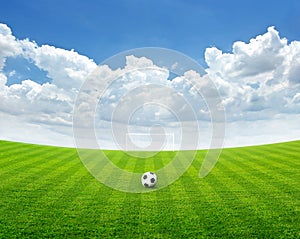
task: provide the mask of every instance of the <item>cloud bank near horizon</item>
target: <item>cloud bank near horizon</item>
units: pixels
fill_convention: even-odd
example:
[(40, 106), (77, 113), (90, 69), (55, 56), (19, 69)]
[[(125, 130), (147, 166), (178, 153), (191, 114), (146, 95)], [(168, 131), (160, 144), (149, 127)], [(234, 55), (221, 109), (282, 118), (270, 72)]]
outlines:
[[(222, 103), (226, 109), (227, 131), (225, 146), (230, 146), (265, 143), (296, 139), (300, 139), (300, 130), (298, 126), (300, 119), (300, 41), (287, 42), (288, 40), (279, 36), (279, 32), (273, 27), (269, 27), (266, 33), (251, 39), (248, 43), (239, 41), (233, 43), (232, 52), (225, 52), (215, 47), (207, 48), (205, 52), (205, 60), (208, 66), (206, 77), (210, 77), (218, 89), (222, 98)], [(72, 50), (67, 50), (47, 45), (40, 46), (35, 42), (28, 39), (19, 40), (13, 34), (10, 28), (4, 24), (0, 25), (0, 138), (10, 140), (54, 145), (73, 146), (72, 131), (72, 117), (74, 102), (81, 86), (88, 76), (97, 68), (97, 64), (91, 59)], [(110, 118), (105, 118), (105, 111), (113, 111), (118, 101), (129, 89), (142, 83), (146, 84), (156, 77), (162, 84), (166, 84), (175, 91), (190, 99), (197, 112), (198, 121), (203, 122), (203, 134), (202, 141), (209, 137), (209, 112), (201, 100), (193, 99), (193, 89), (180, 76), (168, 81), (169, 73), (166, 69), (158, 69), (151, 60), (128, 55), (125, 67), (127, 69), (137, 64), (145, 64), (157, 69), (150, 72), (138, 72), (125, 79), (119, 81), (103, 100), (101, 120), (109, 122)], [(147, 106), (133, 118), (134, 123), (142, 127), (152, 124), (158, 116), (165, 126), (171, 128), (176, 121), (169, 112), (163, 109), (158, 110)], [(112, 144), (113, 139), (104, 123), (105, 136), (102, 140), (103, 148), (115, 148)], [(160, 92), (162, 104), (176, 104), (176, 99)], [(22, 70), (20, 65), (15, 63), (20, 59), (26, 63), (26, 71)], [(140, 98), (151, 98), (150, 92), (140, 92)], [(38, 74), (32, 69), (37, 69), (44, 74)], [(191, 72), (187, 72), (185, 77), (192, 77)], [(104, 71), (115, 72), (106, 67)], [(208, 146), (201, 143), (200, 147)]]

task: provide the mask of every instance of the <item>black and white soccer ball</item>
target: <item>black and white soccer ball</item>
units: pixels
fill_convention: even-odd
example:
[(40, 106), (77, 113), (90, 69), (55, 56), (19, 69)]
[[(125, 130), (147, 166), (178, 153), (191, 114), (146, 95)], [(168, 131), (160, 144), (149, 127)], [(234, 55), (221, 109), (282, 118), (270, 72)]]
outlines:
[(150, 188), (155, 186), (157, 182), (157, 175), (155, 173), (151, 172), (146, 172), (142, 175), (141, 179), (142, 185), (147, 188)]

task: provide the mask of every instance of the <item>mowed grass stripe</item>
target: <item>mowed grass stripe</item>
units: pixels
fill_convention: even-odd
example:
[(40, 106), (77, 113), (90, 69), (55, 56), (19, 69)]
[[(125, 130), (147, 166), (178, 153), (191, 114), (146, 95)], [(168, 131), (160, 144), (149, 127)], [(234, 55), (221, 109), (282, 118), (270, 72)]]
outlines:
[[(291, 143), (231, 149), (224, 149), (218, 162), (207, 177), (200, 179), (198, 176), (206, 151), (199, 151), (190, 168), (174, 183), (158, 191), (139, 194), (123, 193), (108, 187), (96, 180), (86, 169), (76, 154), (77, 150), (51, 147), (44, 147), (45, 151), (51, 148), (47, 153), (33, 154), (29, 157), (21, 157), (21, 154), (12, 156), (16, 163), (9, 172), (0, 167), (0, 176), (4, 171), (10, 184), (0, 186), (0, 238), (121, 238), (125, 236), (131, 238), (300, 238), (300, 170), (299, 166), (300, 150), (287, 153), (284, 145), (293, 149), (300, 145), (299, 141)], [(150, 159), (136, 159), (118, 151), (107, 151), (111, 160), (117, 165), (129, 171), (140, 172), (150, 168), (158, 169), (170, 162), (175, 152), (162, 152)], [(262, 156), (264, 147), (271, 151), (268, 158)], [(176, 174), (181, 166), (179, 161), (172, 170)], [(2, 152), (0, 146), (0, 162), (4, 160)], [(32, 151), (39, 150), (40, 146), (32, 146)], [(20, 170), (16, 170), (26, 164), (31, 166)], [(19, 173), (23, 181), (14, 177)], [(272, 153), (272, 147), (276, 150), (281, 149), (276, 153)], [(32, 145), (20, 145), (28, 149)], [(106, 172), (108, 177), (115, 172)], [(161, 175), (161, 180), (169, 175)]]
[[(10, 156), (14, 154), (15, 153), (19, 153), (23, 151), (23, 152), (28, 150), (27, 149), (26, 144), (17, 143), (2, 141), (0, 141), (0, 151), (1, 159), (4, 159), (9, 160), (9, 158), (5, 158), (5, 156)], [(36, 145), (32, 145), (31, 148), (38, 148), (41, 146)]]
[[(42, 179), (43, 183), (40, 183), (40, 189), (47, 189), (47, 194), (43, 195), (40, 200), (42, 202), (48, 199), (52, 199), (48, 204), (50, 211), (52, 207), (53, 208), (60, 209), (62, 207), (66, 209), (68, 205), (77, 200), (80, 194), (95, 180), (84, 168), (80, 168), (77, 166), (81, 163), (77, 160), (73, 160), (67, 164), (58, 166), (58, 171), (53, 174), (49, 174)], [(63, 199), (64, 205), (61, 204)], [(55, 184), (54, 181), (55, 178)]]
[[(248, 213), (244, 212), (239, 209), (239, 213), (242, 215), (247, 215), (247, 222), (252, 224), (247, 226), (247, 227), (251, 226), (251, 230), (253, 229), (255, 234), (259, 234), (263, 237), (270, 237), (270, 234), (277, 232), (280, 235), (285, 235), (285, 229), (277, 225), (285, 225), (290, 226), (289, 221), (291, 218), (295, 218), (296, 213), (295, 209), (295, 205), (299, 204), (299, 200), (291, 195), (285, 195), (279, 190), (275, 190), (268, 182), (264, 183), (259, 183), (259, 181), (255, 183), (250, 180), (247, 180), (247, 177), (242, 174), (237, 174), (239, 175), (234, 176), (235, 180), (245, 187), (244, 191), (241, 194), (243, 198), (249, 200), (248, 208), (250, 209)], [(291, 227), (294, 234), (297, 229)], [(289, 237), (283, 237), (286, 238), (291, 238)], [(254, 225), (256, 227), (254, 230)], [(297, 220), (299, 221), (299, 217)]]
[[(264, 159), (256, 160), (255, 165), (251, 159), (252, 154), (242, 153), (237, 154), (240, 157), (233, 160), (227, 160), (226, 163), (231, 165), (235, 165), (239, 170), (243, 170), (241, 174), (245, 175), (249, 175), (259, 180), (265, 180), (261, 183), (267, 183), (272, 186), (278, 190), (284, 190), (284, 188), (294, 188), (296, 191), (295, 184), (295, 180), (294, 180), (292, 171), (291, 169), (290, 174), (282, 174), (281, 168), (277, 167), (273, 167), (273, 169), (269, 169), (272, 168), (270, 159)], [(230, 154), (229, 157), (233, 157)], [(247, 161), (243, 159), (248, 159)]]
[[(53, 158), (54, 163), (49, 165), (48, 166), (48, 167), (41, 170), (37, 175), (41, 175), (40, 179), (41, 183), (39, 184), (41, 189), (42, 188), (49, 189), (49, 192), (50, 191), (57, 186), (60, 186), (60, 184), (65, 182), (67, 179), (72, 177), (80, 169), (81, 164), (78, 158), (77, 157), (76, 153), (72, 152), (69, 152), (71, 153), (65, 155), (65, 157), (61, 157), (60, 160), (54, 159)], [(64, 160), (64, 159), (68, 159), (69, 160)], [(72, 160), (69, 159), (72, 158)]]
[[(137, 172), (141, 173), (145, 172), (141, 169), (144, 167), (144, 170), (148, 171), (152, 171), (157, 170), (167, 165), (173, 158), (173, 152), (168, 152), (169, 151), (163, 152), (140, 152), (136, 155), (137, 154), (132, 154), (132, 152), (120, 151), (116, 151), (113, 153), (119, 155), (119, 157), (129, 160), (128, 164), (126, 164), (126, 168), (125, 168), (117, 163), (119, 162), (115, 160), (111, 160), (116, 166), (129, 172)], [(161, 158), (161, 167), (158, 168), (153, 165), (155, 165), (155, 161), (157, 161), (157, 158)], [(136, 168), (136, 164), (140, 165), (141, 167), (140, 168)], [(140, 154), (140, 157), (136, 156)]]
[[(22, 237), (25, 236), (31, 237), (34, 231), (38, 235), (43, 234), (39, 232), (51, 231), (55, 228), (59, 229), (64, 222), (64, 215), (68, 210), (66, 206), (70, 200), (74, 200), (74, 192), (76, 195), (76, 191), (71, 189), (72, 194), (66, 196), (67, 190), (74, 181), (69, 179), (68, 175), (74, 175), (75, 172), (78, 172), (78, 166), (75, 166), (68, 160), (68, 170), (61, 171), (57, 176), (48, 181), (47, 179), (49, 175), (42, 179), (36, 181), (36, 189), (30, 193), (27, 193), (28, 188), (21, 188), (22, 194), (18, 200), (15, 200), (15, 204), (13, 210), (17, 212), (22, 210), (23, 214), (10, 215), (17, 224), (10, 230), (16, 230), (16, 228), (22, 229)], [(35, 208), (30, 214), (26, 213), (27, 208)], [(32, 226), (23, 228), (29, 221)], [(33, 225), (43, 224), (43, 227), (37, 227)], [(44, 233), (44, 237), (49, 237), (49, 233)], [(16, 207), (15, 205), (21, 205), (20, 207)]]
[[(64, 160), (64, 156), (63, 158), (61, 152), (53, 151), (52, 152), (47, 154), (47, 155), (44, 159), (38, 158), (34, 160), (32, 158), (32, 163), (24, 165), (20, 167), (16, 167), (16, 168), (1, 174), (2, 180), (5, 181), (3, 187), (8, 187), (13, 186), (10, 184), (26, 183), (27, 181), (31, 182), (34, 180), (45, 177), (47, 174), (51, 174), (58, 169), (59, 165), (64, 165), (68, 163), (68, 160)], [(68, 151), (63, 155), (66, 157), (77, 156), (74, 152)], [(5, 179), (10, 179), (8, 180)]]
[(298, 157), (299, 152), (298, 154), (296, 151), (291, 151), (288, 149), (277, 148), (275, 144), (274, 147), (264, 147), (252, 148), (252, 153), (253, 151), (254, 155), (259, 155), (262, 160), (261, 161), (261, 162), (265, 162), (267, 163), (271, 161), (269, 160), (272, 160), (272, 164), (267, 165), (274, 168), (277, 164), (279, 168), (286, 167), (296, 167), (300, 165), (297, 161), (293, 160)]
[[(222, 169), (227, 176), (231, 176), (234, 172), (238, 172), (239, 177), (244, 177), (237, 180), (240, 184), (246, 184), (246, 188), (247, 191), (251, 192), (252, 186), (247, 185), (250, 182), (262, 188), (267, 188), (268, 191), (273, 191), (282, 192), (283, 188), (291, 189), (295, 185), (290, 185), (283, 182), (280, 179), (278, 171), (274, 171), (271, 175), (267, 169), (265, 172), (263, 167), (255, 167), (247, 162), (251, 161), (249, 155), (249, 161), (243, 161), (238, 159), (236, 160), (229, 160), (219, 161), (220, 165), (222, 165)], [(245, 154), (244, 157), (248, 157)], [(253, 190), (256, 191), (260, 190)]]
[(19, 177), (25, 174), (29, 174), (27, 169), (33, 169), (41, 164), (44, 164), (48, 162), (43, 159), (49, 154), (50, 154), (54, 153), (53, 149), (49, 148), (47, 148), (43, 150), (44, 149), (40, 147), (36, 150), (30, 150), (30, 148), (26, 148), (28, 149), (21, 155), (14, 155), (14, 157), (18, 157), (13, 163), (9, 162), (5, 165), (2, 165), (1, 170), (2, 172), (0, 176), (0, 180), (5, 178), (6, 174), (10, 174), (12, 172), (15, 177)]
[(176, 219), (175, 214), (176, 208), (172, 199), (172, 194), (170, 191), (169, 187), (159, 190), (160, 194), (156, 191), (151, 193), (145, 193), (141, 194), (141, 199), (137, 223), (138, 223), (138, 227), (139, 237), (150, 238), (170, 238), (170, 234), (174, 231), (173, 225), (179, 225), (175, 223)]
[[(241, 152), (237, 153), (235, 153), (230, 157), (234, 156), (235, 160), (231, 160), (237, 164), (241, 164), (243, 169), (248, 167), (248, 173), (250, 170), (254, 174), (258, 173), (262, 171), (266, 174), (274, 175), (276, 171), (276, 175), (278, 179), (280, 176), (284, 179), (289, 179), (291, 178), (290, 174), (294, 172), (292, 171), (298, 170), (294, 167), (289, 165), (287, 168), (287, 163), (283, 164), (279, 166), (276, 160), (275, 159), (277, 154), (271, 154), (270, 153), (268, 157), (257, 157), (257, 155), (266, 155), (264, 150), (260, 147), (259, 149), (255, 150), (245, 150)], [(288, 176), (287, 174), (283, 172), (288, 172)], [(284, 160), (285, 158), (281, 159)]]
[(207, 153), (207, 150), (200, 150), (202, 151), (198, 151), (195, 156), (195, 159), (193, 161), (191, 166), (198, 171), (197, 174), (198, 177), (199, 175), (199, 173), (203, 162)]
[[(170, 188), (170, 192), (172, 195), (171, 199), (173, 203), (173, 214), (176, 219), (174, 226), (173, 233), (168, 237), (173, 239), (176, 235), (180, 235), (181, 238), (196, 238), (195, 231), (198, 231), (198, 236), (202, 234), (204, 226), (200, 224), (203, 219), (204, 222), (205, 218), (203, 216), (203, 210), (199, 213), (200, 210), (195, 210), (195, 204), (197, 208), (201, 205), (205, 205), (206, 208), (208, 203), (205, 198), (201, 197), (202, 192), (197, 190), (195, 194), (191, 193), (190, 188), (195, 186), (194, 190), (196, 190), (197, 186), (191, 182), (192, 183), (187, 183), (192, 179), (184, 175), (180, 179), (175, 182)], [(199, 180), (198, 178), (195, 180)], [(175, 225), (179, 225), (176, 227)]]
[[(26, 173), (23, 174), (27, 176), (19, 180), (15, 180), (15, 182), (12, 186), (10, 190), (6, 189), (3, 191), (4, 195), (4, 199), (6, 203), (3, 206), (3, 208), (7, 208), (8, 210), (12, 210), (12, 212), (18, 212), (18, 209), (22, 211), (25, 203), (27, 208), (32, 203), (37, 203), (42, 196), (46, 194), (48, 199), (48, 194), (51, 189), (49, 185), (57, 183), (57, 178), (54, 172), (58, 172), (53, 170), (53, 161), (56, 165), (55, 169), (59, 169), (59, 167), (68, 164), (69, 160), (64, 160), (64, 158), (60, 156), (60, 160), (44, 160), (47, 164), (47, 168), (42, 168), (36, 169), (34, 166), (30, 172), (30, 168), (28, 168)], [(9, 215), (13, 217), (23, 216), (16, 214), (10, 213)], [(69, 158), (69, 154), (75, 154), (71, 151), (64, 155)], [(49, 172), (46, 174), (43, 173), (45, 169)], [(47, 176), (48, 178), (50, 174), (51, 176), (49, 181), (47, 181)], [(11, 195), (15, 194), (15, 197), (11, 197)], [(12, 178), (16, 175), (11, 175)], [(63, 175), (66, 172), (62, 172)], [(48, 169), (51, 168), (50, 172)], [(78, 165), (76, 167), (78, 170)]]
[[(197, 188), (193, 186), (193, 181), (191, 181), (187, 188), (184, 180), (186, 173), (181, 175), (182, 171), (180, 170), (183, 166), (180, 160), (170, 168), (177, 176), (182, 176), (171, 185), (155, 193), (154, 195), (156, 198), (153, 203), (155, 206), (155, 211), (159, 216), (159, 220), (152, 226), (153, 234), (157, 238), (176, 238), (174, 237), (184, 238), (195, 237), (194, 231), (197, 230), (199, 234), (201, 230), (200, 224), (195, 223), (190, 223), (195, 221), (199, 216), (192, 203), (190, 203), (191, 201), (190, 193), (189, 189), (193, 188), (194, 191)], [(171, 152), (165, 153), (160, 156), (174, 158), (178, 152)], [(181, 160), (187, 160), (187, 157), (182, 157)], [(151, 223), (150, 219), (145, 225)], [(145, 196), (151, 198), (151, 194)], [(147, 199), (146, 202), (151, 199)]]
[[(52, 160), (53, 158), (54, 157), (61, 158), (61, 155), (65, 155), (71, 153), (76, 154), (75, 150), (71, 151), (67, 149), (63, 150), (54, 150), (50, 148), (46, 148), (46, 149), (39, 148), (38, 150), (34, 150), (28, 149), (25, 153), (20, 156), (19, 157), (18, 162), (15, 162), (15, 164), (8, 163), (7, 168), (12, 168), (12, 170), (18, 170), (22, 164), (23, 167), (36, 168), (38, 167), (32, 167), (30, 166), (34, 166), (36, 162), (38, 162), (42, 164), (47, 163), (47, 160)], [(5, 168), (7, 167), (2, 167), (3, 170), (7, 169)], [(19, 165), (15, 168), (14, 165)], [(62, 158), (65, 160), (68, 158)]]
[[(273, 155), (276, 157), (272, 157), (274, 161), (283, 164), (288, 163), (286, 164), (291, 166), (294, 165), (298, 166), (300, 162), (296, 160), (295, 162), (294, 157), (298, 157), (299, 155), (300, 145), (299, 141), (294, 141), (296, 142), (281, 143), (265, 145), (248, 147), (243, 148), (244, 150), (242, 151), (249, 151), (247, 150), (254, 152), (253, 156), (257, 158), (268, 159), (270, 155), (269, 154)], [(265, 151), (265, 154), (262, 154), (254, 153), (261, 150)]]
[(1, 155), (3, 153), (10, 153), (11, 151), (24, 150), (25, 148), (25, 151), (27, 147), (36, 148), (42, 147), (44, 148), (48, 146), (36, 145), (32, 144), (28, 144), (16, 142), (4, 141), (0, 140)]
[(128, 159), (124, 158), (123, 153), (124, 152), (118, 151), (104, 151), (100, 153), (94, 150), (83, 150), (85, 151), (80, 151), (80, 154), (79, 154), (82, 158), (82, 162), (88, 171), (94, 176), (99, 179), (101, 179), (101, 182), (114, 181), (118, 183), (120, 175), (121, 174), (115, 172), (118, 170), (112, 170), (113, 166), (113, 165), (117, 165), (117, 167), (121, 168), (121, 169), (125, 167), (128, 162)]
[[(230, 192), (234, 194), (238, 193), (234, 185), (240, 185), (244, 188), (241, 192), (243, 196), (242, 199), (249, 197), (248, 198), (253, 200), (253, 205), (257, 205), (252, 209), (258, 212), (261, 210), (267, 214), (271, 212), (274, 206), (282, 207), (282, 202), (274, 202), (274, 197), (272, 196), (274, 192), (281, 194), (281, 190), (274, 190), (274, 188), (270, 188), (269, 183), (271, 182), (264, 182), (264, 175), (260, 177), (255, 176), (254, 178), (252, 173), (254, 170), (245, 163), (247, 162), (251, 162), (251, 156), (245, 153), (243, 156), (245, 160), (238, 158), (234, 157), (234, 154), (228, 153), (231, 151), (224, 150), (221, 158), (211, 174), (207, 177), (210, 178), (214, 176), (214, 175), (218, 175), (224, 182), (228, 181), (227, 185), (230, 185), (230, 188), (224, 189), (224, 191), (230, 193)], [(270, 205), (270, 199), (272, 206), (266, 212), (262, 209), (266, 207), (265, 205)], [(266, 195), (270, 194), (271, 192), (271, 196), (263, 200), (260, 200)], [(277, 225), (273, 224), (271, 231), (276, 229)], [(239, 200), (234, 200), (232, 201), (238, 203)], [(238, 162), (238, 166), (234, 164)], [(232, 179), (234, 179), (235, 183), (233, 183)], [(294, 207), (290, 207), (291, 211)], [(256, 231), (260, 229), (257, 227)], [(258, 224), (259, 226), (264, 224)], [(289, 203), (292, 204), (291, 200)], [(231, 159), (235, 158), (235, 160)], [(253, 180), (256, 178), (257, 180)], [(287, 195), (288, 197), (291, 195)]]
[[(86, 235), (83, 237), (97, 237), (105, 235), (109, 235), (114, 236), (113, 232), (118, 230), (118, 226), (113, 219), (114, 218), (118, 217), (118, 212), (116, 208), (123, 194), (100, 183), (93, 176), (89, 174), (85, 168), (81, 168), (77, 173), (72, 176), (74, 178), (68, 178), (65, 184), (62, 184), (62, 189), (65, 187), (64, 193), (59, 200), (52, 204), (52, 207), (57, 208), (54, 212), (55, 224), (58, 228), (61, 228), (63, 235), (70, 235), (71, 237), (75, 235)], [(77, 225), (77, 227), (70, 231), (70, 223)], [(60, 214), (61, 210), (64, 212), (62, 216)], [(65, 202), (62, 209), (62, 204), (61, 202)], [(52, 230), (50, 226), (48, 230)]]
[(109, 159), (113, 160), (116, 167), (112, 168), (113, 167), (109, 164), (108, 164), (102, 168), (104, 169), (100, 172), (105, 175), (103, 176), (102, 177), (105, 185), (112, 183), (117, 186), (117, 185), (124, 184), (124, 181), (128, 181), (132, 180), (128, 178), (123, 178), (124, 176), (122, 172), (126, 167), (130, 162), (130, 158), (128, 158), (124, 157), (124, 152), (120, 151), (117, 152), (109, 158)]
[[(113, 225), (112, 229), (109, 236), (114, 237), (117, 235), (131, 235), (132, 238), (138, 237), (140, 233), (139, 226), (140, 222), (140, 218), (141, 202), (142, 194), (125, 193), (123, 194), (115, 195), (118, 197), (113, 197), (113, 200), (110, 200), (111, 205), (117, 205), (112, 209), (118, 211), (119, 213), (110, 218), (109, 223)], [(131, 157), (129, 156), (126, 164), (121, 165), (118, 162), (117, 165), (119, 165), (124, 169), (129, 171), (136, 172), (141, 169), (141, 165), (143, 165), (144, 159)], [(130, 183), (135, 184), (137, 183), (132, 176), (129, 180)], [(141, 186), (140, 182), (139, 180), (139, 185), (135, 186)], [(126, 151), (121, 153), (126, 154)], [(124, 223), (125, 220), (128, 223)]]
[[(70, 185), (69, 177), (78, 172), (78, 162), (68, 160), (67, 167), (63, 164), (57, 167), (57, 171), (47, 174), (42, 178), (37, 179), (32, 185), (17, 185), (19, 188), (18, 196), (11, 200), (12, 204), (6, 204), (5, 206), (17, 213), (15, 214), (9, 214), (17, 224), (18, 222), (18, 227), (23, 228), (22, 224), (26, 223), (27, 220), (33, 225), (45, 222), (46, 223), (54, 223), (57, 219), (62, 217), (62, 211), (64, 211), (67, 202), (74, 199), (71, 194), (64, 198), (66, 190)], [(28, 228), (23, 232), (23, 236), (32, 234), (32, 228)], [(35, 208), (29, 216), (26, 212), (30, 208)], [(43, 229), (41, 228), (36, 228), (36, 231)], [(18, 211), (24, 211), (21, 215)], [(23, 218), (25, 214), (27, 218)], [(56, 225), (59, 229), (59, 224)], [(53, 225), (47, 225), (51, 227)], [(17, 228), (11, 228), (15, 230)], [(64, 168), (64, 170), (60, 169)], [(45, 216), (45, 212), (47, 212)]]
[[(45, 152), (47, 150), (46, 146), (45, 148), (40, 146), (22, 146), (22, 144), (16, 143), (17, 146), (16, 147), (12, 147), (9, 151), (5, 151), (3, 154), (3, 150), (0, 146), (0, 153), (1, 151), (0, 158), (0, 168), (3, 168), (7, 166), (11, 166), (17, 163), (19, 163), (20, 159), (30, 159), (27, 155), (32, 153), (33, 154), (37, 153), (35, 151)], [(49, 148), (50, 151), (54, 150), (50, 148)]]
[[(261, 201), (261, 195), (268, 195), (274, 191), (268, 189), (264, 192), (264, 188), (258, 187), (252, 183), (253, 179), (250, 167), (250, 173), (245, 175), (245, 174), (249, 169), (247, 165), (240, 167), (240, 163), (239, 159), (233, 160), (234, 156), (228, 150), (224, 150), (220, 159), (216, 166), (213, 170), (211, 174), (207, 176), (206, 182), (210, 182), (212, 183), (211, 187), (218, 191), (222, 200), (228, 203), (225, 212), (229, 209), (239, 209), (237, 211), (243, 215), (246, 215), (245, 206), (247, 209), (250, 216), (254, 210), (256, 212), (262, 210), (262, 214), (252, 216), (257, 218), (258, 223), (253, 227), (253, 231), (244, 229), (245, 225), (249, 228), (248, 224), (243, 222), (244, 218), (240, 218), (239, 221), (244, 223), (239, 224), (237, 221), (234, 225), (239, 225), (240, 230), (246, 232), (238, 237), (255, 237), (255, 233), (264, 225), (260, 222), (259, 217), (266, 217), (263, 213), (267, 214), (273, 210), (270, 206), (268, 210), (264, 210), (270, 203), (270, 198)], [(271, 231), (276, 230), (277, 224), (265, 226), (264, 228)], [(247, 161), (252, 161), (248, 154)], [(262, 192), (259, 196), (254, 192)], [(232, 163), (238, 162), (238, 167)], [(217, 176), (219, 176), (212, 181), (210, 179)], [(277, 206), (283, 206), (279, 202)], [(232, 214), (232, 210), (226, 213)], [(264, 237), (269, 237), (267, 233)], [(231, 208), (231, 202), (234, 203)], [(233, 226), (228, 225), (230, 229)], [(251, 178), (246, 177), (248, 174)], [(229, 235), (222, 235), (228, 237)], [(238, 196), (238, 199), (234, 198)]]
[(276, 148), (280, 148), (285, 150), (287, 149), (291, 151), (298, 151), (300, 146), (299, 144), (299, 140), (294, 140), (296, 141), (285, 142), (273, 144), (270, 144), (270, 146), (276, 145)]
[[(232, 226), (225, 221), (221, 221), (222, 215), (226, 215), (229, 211), (228, 206), (223, 201), (224, 195), (219, 193), (216, 187), (223, 188), (222, 185), (216, 184), (216, 180), (212, 177), (212, 173), (204, 179), (199, 179), (199, 167), (195, 167), (196, 164), (203, 161), (204, 153), (200, 158), (199, 154), (197, 158), (193, 163), (193, 166), (177, 181), (170, 187), (171, 189), (174, 184), (174, 195), (175, 193), (178, 203), (185, 205), (194, 212), (187, 214), (192, 218), (187, 218), (180, 224), (184, 226), (185, 230), (183, 236), (190, 238), (210, 238), (218, 236), (225, 237), (229, 236), (228, 229)], [(182, 195), (181, 201), (178, 200), (181, 197), (177, 197), (176, 192), (176, 187), (179, 183), (181, 184), (186, 196)], [(234, 198), (230, 192), (231, 198)], [(212, 227), (216, 230), (211, 230)], [(228, 230), (224, 230), (225, 227)]]
[[(173, 195), (169, 187), (150, 193), (144, 193), (140, 194), (140, 198), (138, 203), (140, 204), (139, 211), (139, 217), (134, 220), (137, 225), (137, 229), (135, 229), (135, 237), (143, 238), (172, 238), (171, 235), (174, 237), (176, 231), (179, 230), (178, 220), (180, 220), (177, 216), (177, 209), (173, 199), (174, 199)], [(155, 160), (150, 159), (144, 166), (144, 171), (156, 171), (152, 169), (160, 169), (166, 165), (170, 158), (173, 158), (175, 152), (160, 152), (155, 156)], [(158, 176), (158, 178), (158, 187), (161, 180)]]
[[(17, 204), (25, 198), (34, 199), (40, 199), (44, 196), (48, 197), (51, 191), (53, 186), (60, 182), (60, 176), (66, 178), (67, 176), (65, 170), (60, 170), (60, 168), (65, 167), (65, 165), (71, 164), (74, 169), (78, 169), (78, 161), (76, 166), (69, 163), (73, 161), (65, 160), (48, 160), (46, 167), (41, 167), (28, 172), (28, 174), (24, 177), (17, 178), (14, 180), (14, 184), (10, 185), (4, 185), (5, 192), (7, 192), (7, 196), (9, 196), (10, 190), (7, 190), (8, 186), (14, 189), (18, 188), (18, 197), (14, 198), (13, 204)], [(9, 206), (10, 201), (7, 201), (7, 206)], [(70, 154), (75, 155), (71, 151)], [(67, 153), (66, 156), (70, 156)]]
[[(290, 189), (291, 188), (285, 187), (276, 181), (270, 180), (263, 175), (261, 177), (253, 176), (257, 179), (254, 182), (252, 174), (246, 173), (240, 173), (232, 177), (236, 182), (245, 187), (245, 192), (248, 192), (245, 196), (249, 198), (253, 198), (254, 205), (259, 204), (259, 207), (254, 210), (265, 212), (269, 218), (275, 218), (278, 216), (283, 216), (276, 214), (277, 209), (281, 209), (279, 211), (282, 215), (289, 214), (285, 212), (290, 212), (293, 214), (294, 209), (294, 205), (295, 195), (290, 193), (289, 191), (285, 192), (286, 188)], [(229, 168), (225, 168), (227, 172), (231, 170), (230, 175), (234, 175), (234, 166), (232, 167), (229, 163)], [(285, 208), (286, 211), (282, 210)], [(272, 226), (276, 226), (275, 224)], [(249, 180), (246, 179), (249, 178)], [(232, 185), (232, 183), (229, 184)], [(262, 205), (268, 205), (266, 206)]]
[[(276, 219), (276, 213), (267, 205), (265, 200), (263, 200), (254, 193), (247, 191), (247, 187), (245, 185), (236, 183), (236, 187), (232, 187), (232, 183), (230, 183), (230, 189), (227, 183), (222, 182), (222, 178), (216, 177), (213, 174), (208, 177), (214, 178), (213, 187), (218, 193), (226, 207), (219, 208), (220, 203), (217, 203), (216, 211), (227, 215), (227, 221), (223, 221), (220, 231), (226, 231), (226, 233), (218, 235), (218, 237), (251, 238), (256, 237), (259, 233), (264, 238), (269, 238), (270, 234), (269, 232), (277, 230), (277, 224), (271, 223), (267, 220), (272, 220)], [(245, 180), (245, 178), (234, 175), (233, 177), (241, 180)], [(262, 190), (255, 187), (255, 184), (251, 185), (248, 181), (247, 185), (254, 187), (254, 189)], [(222, 217), (220, 214), (218, 217)]]

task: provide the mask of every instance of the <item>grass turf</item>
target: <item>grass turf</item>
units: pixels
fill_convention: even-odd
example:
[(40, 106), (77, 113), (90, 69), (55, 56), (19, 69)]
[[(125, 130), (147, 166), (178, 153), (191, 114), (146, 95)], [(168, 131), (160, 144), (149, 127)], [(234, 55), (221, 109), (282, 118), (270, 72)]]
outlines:
[[(300, 238), (300, 141), (268, 145), (228, 149), (224, 149), (217, 164), (208, 176), (203, 179), (197, 177), (206, 151), (199, 151), (190, 168), (174, 184), (155, 192), (138, 194), (119, 192), (100, 183), (84, 167), (77, 155), (76, 149), (43, 146), (0, 141), (0, 238), (195, 238)], [(129, 158), (121, 151), (105, 151), (109, 158), (121, 168), (131, 171), (142, 172), (146, 169), (154, 170), (168, 163), (175, 152), (162, 152), (148, 160)]]

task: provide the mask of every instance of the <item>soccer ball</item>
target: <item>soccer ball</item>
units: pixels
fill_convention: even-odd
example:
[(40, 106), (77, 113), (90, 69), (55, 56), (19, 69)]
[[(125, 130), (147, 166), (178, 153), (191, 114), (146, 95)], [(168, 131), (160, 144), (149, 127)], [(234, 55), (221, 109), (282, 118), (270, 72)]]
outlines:
[(144, 187), (149, 188), (154, 187), (156, 185), (157, 181), (157, 175), (155, 173), (151, 172), (146, 172), (142, 175), (141, 180), (141, 182)]

